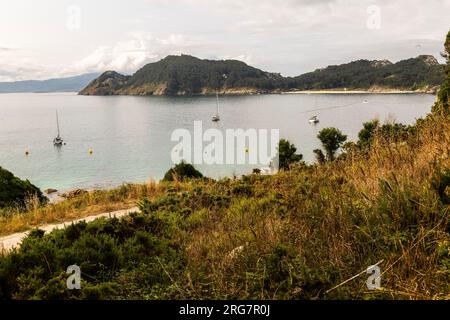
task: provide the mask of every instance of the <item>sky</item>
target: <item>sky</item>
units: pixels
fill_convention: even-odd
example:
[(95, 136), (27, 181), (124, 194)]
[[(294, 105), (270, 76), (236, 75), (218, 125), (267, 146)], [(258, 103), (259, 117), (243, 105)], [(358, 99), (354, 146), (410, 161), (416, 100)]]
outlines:
[(147, 63), (158, 61), (170, 54), (188, 54), (207, 59), (238, 59), (265, 71), (281, 73), (286, 76), (294, 76), (330, 65), (345, 63), (359, 59), (388, 59), (394, 62), (424, 54), (431, 54), (443, 61), (440, 57), (445, 37), (450, 28), (450, 0), (233, 0), (94, 0), (0, 0), (0, 81), (54, 78), (110, 70), (131, 74)]

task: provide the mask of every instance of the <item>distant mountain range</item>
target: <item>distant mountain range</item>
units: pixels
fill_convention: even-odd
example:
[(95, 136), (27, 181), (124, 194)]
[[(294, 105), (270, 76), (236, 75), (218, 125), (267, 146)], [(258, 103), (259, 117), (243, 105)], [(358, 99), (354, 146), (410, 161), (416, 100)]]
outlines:
[(89, 73), (82, 75), (64, 78), (60, 78), (45, 80), (31, 80), (11, 82), (0, 82), (0, 93), (9, 93), (32, 92), (38, 93), (41, 92), (78, 92), (88, 85), (91, 81), (97, 78), (102, 73)]
[(223, 94), (239, 94), (272, 93), (302, 90), (352, 90), (379, 91), (404, 90), (422, 92), (435, 92), (444, 79), (444, 65), (439, 64), (433, 56), (425, 55), (395, 63), (385, 60), (378, 61), (360, 60), (341, 65), (331, 66), (295, 77), (284, 77), (279, 74), (266, 72), (248, 65), (243, 62), (235, 60), (216, 61), (212, 60), (203, 60), (187, 55), (169, 56), (157, 62), (148, 64), (131, 76), (122, 75), (114, 71), (107, 71), (92, 82), (79, 93), (83, 95), (189, 95), (212, 94), (218, 90)]

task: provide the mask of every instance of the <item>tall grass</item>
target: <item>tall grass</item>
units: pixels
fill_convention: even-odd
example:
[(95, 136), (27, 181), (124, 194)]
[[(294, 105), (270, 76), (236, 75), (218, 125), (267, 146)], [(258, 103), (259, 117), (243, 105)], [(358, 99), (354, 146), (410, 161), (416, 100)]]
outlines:
[(7, 235), (12, 233), (24, 231), (47, 224), (74, 220), (97, 214), (136, 207), (138, 201), (144, 197), (155, 197), (163, 193), (166, 187), (150, 180), (147, 184), (127, 184), (112, 190), (99, 190), (88, 192), (64, 201), (44, 206), (41, 205), (36, 197), (29, 198), (26, 202), (26, 209), (16, 208), (10, 208), (0, 211), (0, 235)]
[[(206, 207), (189, 217), (195, 221), (195, 228), (186, 234), (182, 240), (187, 253), (189, 276), (186, 280), (187, 297), (203, 298), (206, 290), (212, 298), (270, 299), (297, 298), (335, 298), (344, 297), (428, 299), (449, 298), (450, 286), (449, 259), (450, 255), (449, 208), (439, 197), (435, 184), (450, 166), (450, 125), (447, 117), (434, 115), (419, 123), (415, 134), (405, 142), (387, 142), (378, 136), (371, 151), (349, 153), (344, 159), (318, 166), (297, 168), (270, 178), (258, 178), (245, 184), (251, 189), (251, 197), (233, 197), (228, 206), (220, 208)], [(365, 283), (366, 277), (359, 278), (336, 290), (326, 293), (331, 288), (379, 261), (383, 261), (383, 290), (368, 292)], [(214, 190), (215, 186), (208, 186), (204, 189)]]

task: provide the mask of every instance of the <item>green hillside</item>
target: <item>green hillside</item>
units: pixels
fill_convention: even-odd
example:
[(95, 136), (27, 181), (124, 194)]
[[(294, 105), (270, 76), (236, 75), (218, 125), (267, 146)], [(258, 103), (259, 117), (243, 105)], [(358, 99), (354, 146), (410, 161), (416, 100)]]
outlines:
[(79, 94), (121, 94), (144, 95), (188, 95), (214, 93), (219, 89), (223, 91), (238, 89), (238, 92), (252, 92), (258, 90), (266, 91), (282, 87), (285, 79), (279, 75), (268, 73), (249, 66), (242, 62), (233, 60), (221, 61), (203, 60), (187, 55), (169, 56), (158, 62), (148, 64), (139, 70), (121, 86), (115, 86), (105, 93), (103, 84), (111, 81), (110, 73), (105, 74), (82, 91)]
[(435, 58), (431, 56), (420, 56), (415, 58), (404, 60), (394, 64), (388, 61), (377, 61), (361, 60), (338, 66), (330, 66), (324, 69), (314, 71), (295, 78), (295, 87), (304, 90), (331, 89), (369, 89), (374, 87), (389, 88), (408, 90), (414, 90), (429, 87), (436, 87), (440, 85), (444, 78), (444, 66), (439, 64)]
[(146, 65), (129, 78), (110, 71), (105, 73), (79, 93), (83, 95), (183, 95), (214, 94), (218, 89), (221, 93), (230, 94), (275, 93), (295, 90), (348, 89), (364, 89), (381, 88), (403, 90), (412, 90), (433, 91), (441, 84), (444, 78), (444, 66), (439, 64), (433, 56), (420, 56), (416, 58), (401, 61), (395, 64), (385, 61), (375, 61), (361, 60), (338, 66), (332, 66), (293, 78), (283, 77), (279, 74), (265, 72), (235, 60), (218, 61), (208, 60), (203, 60), (190, 56), (183, 55), (179, 56), (169, 56), (160, 61)]

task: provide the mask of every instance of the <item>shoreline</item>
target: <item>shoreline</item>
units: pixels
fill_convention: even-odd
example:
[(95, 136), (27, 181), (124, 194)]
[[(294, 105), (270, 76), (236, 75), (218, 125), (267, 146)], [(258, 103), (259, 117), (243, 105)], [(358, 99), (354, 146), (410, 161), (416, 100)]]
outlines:
[[(271, 91), (250, 91), (250, 90), (219, 92), (220, 95), (227, 96), (246, 96), (261, 95), (308, 94), (428, 94), (435, 95), (438, 93), (433, 90), (416, 90), (418, 91), (408, 90), (380, 89), (379, 91), (370, 89), (366, 90), (361, 89), (349, 90), (328, 89), (326, 90), (308, 90), (286, 91), (277, 90)], [(19, 95), (23, 94), (36, 95), (72, 95), (88, 97), (92, 96), (99, 97), (122, 96), (143, 97), (206, 97), (215, 95), (215, 93), (210, 92), (186, 95), (188, 94), (176, 94), (172, 95), (158, 94), (151, 94), (147, 95), (139, 94), (128, 94), (120, 93), (107, 95), (93, 94), (82, 94), (79, 92), (68, 91), (66, 92), (0, 92), (0, 95)]]
[(295, 91), (283, 92), (280, 94), (428, 94), (435, 95), (435, 92), (427, 91), (419, 91), (397, 90), (383, 90), (379, 91), (367, 90), (303, 90), (301, 91)]
[[(281, 90), (265, 91), (238, 90), (219, 92), (219, 95), (224, 96), (243, 96), (266, 95), (304, 94), (426, 94), (435, 95), (438, 93), (434, 90), (406, 90), (384, 89), (372, 89), (362, 90), (364, 89), (346, 90), (331, 89), (327, 90), (308, 90), (286, 91)], [(106, 97), (111, 96), (156, 97), (206, 97), (215, 96), (216, 93), (212, 92), (201, 92), (203, 93), (189, 94), (180, 93), (176, 94), (128, 94), (124, 93), (104, 94), (86, 94), (78, 93), (79, 96), (95, 96)]]
[(65, 201), (71, 198), (62, 196), (64, 195), (68, 195), (72, 193), (77, 191), (86, 192), (90, 193), (100, 191), (111, 191), (116, 190), (124, 186), (137, 186), (144, 185), (150, 182), (152, 183), (159, 184), (161, 181), (150, 179), (148, 181), (126, 182), (115, 184), (102, 185), (95, 187), (84, 187), (86, 186), (73, 187), (65, 189), (53, 189), (57, 191), (50, 193), (46, 191), (52, 188), (40, 188), (44, 196), (48, 198), (50, 204), (57, 204)]

